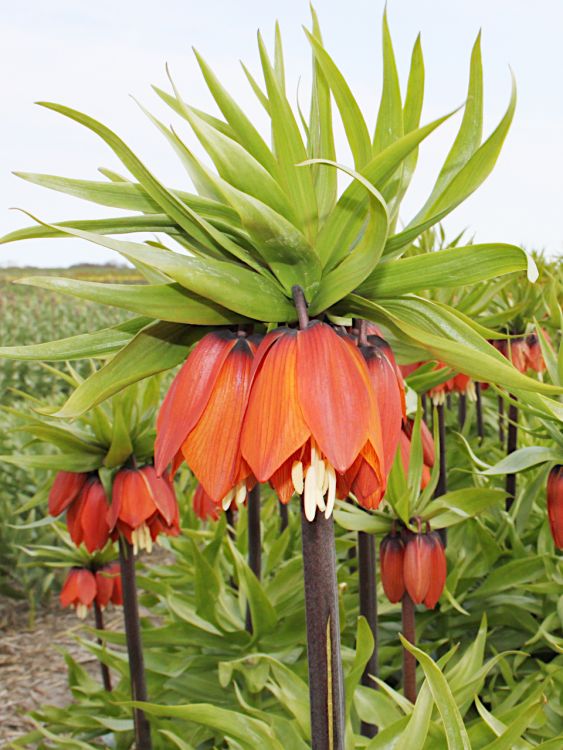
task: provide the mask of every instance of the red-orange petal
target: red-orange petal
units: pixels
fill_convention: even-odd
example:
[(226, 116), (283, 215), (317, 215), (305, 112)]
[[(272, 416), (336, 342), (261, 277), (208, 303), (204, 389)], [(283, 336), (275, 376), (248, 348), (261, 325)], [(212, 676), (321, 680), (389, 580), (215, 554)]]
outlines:
[(253, 355), (245, 339), (240, 339), (225, 360), (205, 408), (199, 420), (182, 445), (182, 450), (187, 463), (206, 491), (215, 502), (221, 502), (224, 496), (232, 489), (241, 473), (241, 429), (249, 392)]
[(431, 556), (432, 546), (426, 534), (413, 534), (408, 538), (405, 549), (404, 566), (404, 577), (405, 587), (409, 595), (415, 604), (419, 604), (423, 602), (429, 590), (431, 578)]
[(225, 360), (237, 341), (236, 335), (229, 331), (211, 332), (203, 337), (194, 348), (173, 381), (160, 409), (157, 421), (157, 436), (155, 444), (155, 467), (160, 476), (179, 451), (186, 437), (200, 418), (214, 387)]
[(555, 545), (558, 549), (563, 549), (563, 465), (556, 465), (550, 472), (547, 483), (547, 506), (550, 528)]
[(148, 484), (138, 470), (128, 469), (121, 469), (114, 478), (112, 497), (112, 504), (107, 517), (110, 529), (114, 529), (118, 519), (133, 530), (149, 519), (157, 510), (155, 502)]
[(196, 515), (203, 521), (209, 520), (216, 521), (219, 519), (220, 508), (221, 506), (214, 502), (204, 490), (201, 484), (198, 483), (193, 498), (193, 508)]
[(436, 531), (426, 535), (431, 545), (431, 550), (430, 555), (431, 559), (430, 564), (430, 582), (428, 590), (424, 600), (425, 606), (430, 609), (434, 609), (443, 592), (445, 586), (447, 573), (447, 565), (445, 553), (443, 545), (439, 535)]
[(78, 496), (88, 477), (87, 473), (82, 473), (59, 471), (56, 476), (49, 494), (48, 505), (48, 509), (51, 516), (59, 516)]
[(297, 396), (296, 366), (297, 362), (297, 332), (292, 330), (274, 332), (275, 338), (266, 336), (255, 355), (260, 365), (255, 371), (243, 423), (241, 438), (241, 451), (258, 481), (267, 482), (287, 459), (305, 444), (311, 434), (303, 418)]
[(307, 328), (297, 333), (297, 386), (299, 403), (304, 420), (322, 452), (337, 472), (344, 473), (354, 462), (368, 438), (375, 401), (369, 390), (367, 368), (360, 355), (356, 359), (347, 343), (339, 337), (331, 327), (321, 322), (313, 321)]
[(177, 501), (173, 484), (165, 477), (158, 477), (155, 470), (152, 466), (146, 466), (139, 470), (141, 474), (148, 483), (156, 506), (158, 510), (168, 525), (172, 524), (178, 513)]
[(73, 568), (69, 573), (61, 591), (60, 598), (60, 602), (64, 606), (83, 604), (90, 608), (96, 594), (96, 581), (93, 573), (87, 569), (77, 568)]
[(107, 511), (108, 507), (106, 495), (102, 484), (98, 479), (84, 486), (83, 494), (83, 499), (79, 516), (79, 522), (82, 528), (82, 540), (90, 553), (104, 548), (108, 541), (109, 537), (109, 525), (107, 521)]
[(114, 575), (109, 572), (105, 567), (95, 573), (96, 585), (96, 593), (95, 602), (101, 607), (106, 607), (110, 601), (112, 596), (114, 585)]
[(404, 578), (403, 574), (404, 556), (404, 544), (399, 536), (390, 534), (382, 540), (380, 547), (380, 562), (381, 580), (385, 594), (391, 603), (398, 603), (402, 598), (405, 592)]

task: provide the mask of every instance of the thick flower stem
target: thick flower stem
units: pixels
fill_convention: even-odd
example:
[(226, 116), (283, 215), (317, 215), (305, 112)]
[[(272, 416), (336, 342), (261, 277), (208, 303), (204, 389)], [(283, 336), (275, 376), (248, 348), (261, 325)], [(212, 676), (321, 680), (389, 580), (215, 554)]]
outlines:
[(498, 399), (498, 419), (499, 441), (502, 448), (505, 442), (504, 431), (504, 400), (499, 394)]
[[(403, 648), (403, 689), (404, 695), (413, 705), (416, 701), (417, 696), (416, 675), (416, 659), (410, 652)], [(412, 645), (416, 645), (415, 620), (415, 611), (414, 604), (408, 593), (404, 593), (402, 600), (402, 623), (403, 635)]]
[(475, 383), (476, 399), (476, 408), (477, 430), (478, 436), (481, 443), (485, 435), (484, 434), (483, 410), (482, 408), (482, 396), (481, 385), (480, 381)]
[(228, 508), (225, 512), (227, 521), (229, 537), (234, 541), (236, 535), (235, 528), (235, 514), (232, 508)]
[[(376, 557), (375, 536), (363, 532), (358, 532), (358, 560), (359, 582), (359, 604), (360, 614), (366, 618), (374, 639), (374, 650), (366, 666), (361, 679), (362, 685), (375, 689), (375, 684), (370, 675), (377, 676), (378, 672), (377, 596), (376, 587)], [(377, 726), (362, 721), (361, 728), (361, 735), (371, 738), (377, 734)]]
[(280, 535), (288, 527), (289, 523), (289, 512), (287, 504), (279, 502), (280, 527)]
[[(517, 450), (518, 430), (518, 405), (510, 402), (508, 412), (507, 445), (507, 456)], [(516, 474), (506, 474), (506, 491), (507, 495), (506, 504), (506, 510), (509, 510), (514, 502), (516, 495)]]
[[(133, 701), (147, 701), (147, 695), (139, 617), (134, 555), (132, 546), (124, 538), (120, 536), (119, 545), (125, 627), (131, 682), (131, 692)], [(136, 707), (133, 711), (136, 750), (152, 750), (152, 743), (149, 723), (144, 712)]]
[(467, 403), (466, 394), (460, 392), (459, 396), (458, 407), (458, 421), (460, 430), (462, 430), (465, 424), (466, 419), (467, 407)]
[[(102, 682), (105, 690), (111, 693), (112, 689), (111, 677), (108, 666), (101, 661), (99, 661), (102, 678)], [(104, 631), (104, 622), (102, 609), (98, 603), (94, 600), (94, 606), (95, 624), (98, 631)], [(104, 645), (103, 641), (99, 636), (96, 641), (100, 646)]]
[[(248, 565), (259, 580), (261, 576), (261, 537), (260, 514), (260, 485), (258, 484), (248, 493), (247, 508), (248, 530)], [(253, 633), (252, 619), (249, 607), (247, 607), (246, 618), (246, 628), (248, 632)]]
[(340, 646), (339, 609), (333, 519), (317, 513), (314, 521), (308, 521), (302, 509), (302, 532), (309, 682), (312, 750), (344, 750), (344, 688)]

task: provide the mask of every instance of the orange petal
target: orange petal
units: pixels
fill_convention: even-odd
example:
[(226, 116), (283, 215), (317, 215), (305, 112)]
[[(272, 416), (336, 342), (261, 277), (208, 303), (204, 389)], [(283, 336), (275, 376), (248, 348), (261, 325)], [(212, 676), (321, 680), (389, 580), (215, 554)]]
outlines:
[(426, 536), (431, 543), (430, 562), (430, 584), (424, 602), (425, 606), (430, 609), (434, 609), (443, 592), (446, 581), (447, 571), (447, 566), (444, 548), (439, 535), (437, 532), (432, 532)]
[(84, 497), (81, 512), (79, 517), (79, 521), (82, 528), (82, 539), (89, 553), (103, 549), (108, 541), (109, 537), (109, 525), (107, 521), (107, 511), (108, 507), (106, 495), (103, 486), (99, 480), (97, 480), (87, 485), (83, 493)]
[(199, 518), (204, 521), (208, 519), (214, 521), (218, 520), (221, 506), (214, 502), (205, 491), (202, 486), (198, 482), (193, 498), (193, 507), (194, 511)]
[(166, 477), (158, 477), (155, 470), (152, 466), (146, 466), (139, 470), (144, 479), (148, 482), (152, 496), (155, 502), (157, 508), (163, 517), (167, 524), (171, 524), (178, 514), (177, 502), (173, 485)]
[(255, 372), (243, 425), (241, 439), (242, 454), (259, 482), (266, 482), (282, 464), (308, 440), (310, 433), (301, 413), (297, 398), (296, 373), (297, 351), (297, 331), (272, 332), (277, 336), (271, 342), (266, 336), (255, 357), (261, 357), (260, 366)]
[(48, 507), (50, 515), (57, 516), (61, 514), (78, 496), (87, 479), (88, 475), (83, 473), (61, 471), (57, 473), (49, 494)]
[(243, 417), (248, 397), (252, 364), (252, 353), (244, 339), (239, 339), (224, 363), (201, 417), (182, 445), (182, 450), (187, 463), (206, 491), (215, 502), (221, 502), (223, 498), (234, 485), (240, 473), (241, 465), (240, 437)]
[(117, 474), (114, 480), (112, 496), (112, 505), (108, 521), (112, 530), (117, 519), (132, 529), (136, 529), (156, 512), (156, 505), (149, 485), (138, 470), (122, 469)]
[(547, 505), (549, 524), (556, 548), (563, 549), (563, 466), (557, 465), (552, 468), (548, 477), (547, 486)]
[(369, 377), (366, 366), (360, 355), (356, 357), (348, 344), (338, 336), (331, 327), (321, 322), (313, 321), (306, 330), (297, 332), (297, 379), (299, 404), (306, 423), (322, 452), (337, 472), (344, 473), (353, 463), (368, 438), (369, 425), (372, 418), (374, 399), (369, 390)]
[(109, 602), (110, 602), (114, 586), (114, 576), (111, 574), (104, 568), (96, 572), (95, 576), (96, 582), (96, 595), (95, 599), (97, 604), (102, 607), (106, 607)]
[(397, 603), (402, 599), (405, 589), (403, 572), (404, 558), (404, 544), (398, 535), (388, 535), (382, 541), (380, 547), (380, 561), (381, 579), (384, 591), (388, 599), (392, 603)]
[(423, 602), (430, 588), (431, 574), (431, 557), (432, 545), (426, 534), (412, 534), (406, 543), (404, 562), (404, 577), (405, 587), (411, 598), (415, 604), (419, 604)]
[(186, 437), (200, 417), (209, 399), (225, 360), (237, 341), (236, 335), (229, 331), (208, 333), (194, 348), (173, 381), (160, 409), (157, 421), (157, 436), (155, 444), (155, 464), (158, 475), (162, 474), (179, 450)]

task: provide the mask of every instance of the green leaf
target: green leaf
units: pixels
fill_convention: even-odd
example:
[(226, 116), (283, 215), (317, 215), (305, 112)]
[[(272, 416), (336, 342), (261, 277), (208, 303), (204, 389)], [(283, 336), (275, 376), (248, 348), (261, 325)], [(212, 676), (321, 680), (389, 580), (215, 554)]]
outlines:
[(537, 276), (537, 269), (533, 260), (523, 249), (513, 245), (492, 243), (453, 248), (380, 263), (358, 289), (359, 294), (375, 301), (383, 297), (394, 297), (402, 294), (437, 288), (456, 288), (518, 271), (527, 271), (529, 280), (535, 280)]
[(305, 29), (305, 33), (312, 46), (313, 53), (329, 85), (339, 111), (354, 160), (355, 167), (358, 171), (369, 161), (372, 155), (372, 149), (370, 135), (361, 110), (344, 77), (324, 48), (320, 39), (315, 36)]
[(539, 446), (529, 446), (515, 451), (504, 458), (492, 467), (485, 470), (483, 474), (488, 476), (508, 474), (522, 471), (542, 463), (554, 461), (563, 462), (563, 451), (562, 449)]
[(388, 24), (386, 8), (383, 17), (382, 41), (383, 55), (383, 83), (382, 92), (373, 144), (373, 153), (379, 153), (403, 135), (403, 113), (400, 87), (394, 52)]
[(271, 319), (278, 321), (293, 320), (296, 316), (293, 306), (274, 282), (238, 264), (208, 258), (204, 259), (189, 257), (178, 253), (156, 250), (145, 245), (101, 236), (67, 228), (65, 231), (75, 236), (116, 251), (128, 259), (142, 262), (163, 272), (190, 291), (245, 316), (264, 321)]
[(329, 307), (355, 288), (361, 281), (367, 277), (378, 261), (384, 246), (388, 227), (388, 216), (386, 204), (380, 194), (367, 179), (357, 172), (339, 164), (325, 160), (314, 160), (341, 170), (352, 177), (362, 185), (368, 192), (370, 201), (369, 220), (363, 237), (356, 247), (343, 259), (339, 265), (327, 273), (321, 281), (319, 289), (311, 304), (311, 313), (316, 314)]
[(157, 319), (173, 322), (200, 325), (226, 325), (245, 321), (245, 318), (219, 306), (186, 290), (178, 284), (143, 285), (102, 283), (76, 280), (64, 277), (40, 276), (31, 276), (18, 281), (17, 283), (72, 295), (72, 296), (145, 314)]
[(252, 619), (254, 639), (259, 639), (262, 635), (273, 632), (278, 624), (278, 618), (277, 614), (260, 582), (229, 538), (228, 540), (230, 551), (233, 556), (241, 588), (247, 597)]
[(297, 123), (285, 94), (281, 88), (268, 56), (262, 37), (258, 34), (259, 51), (270, 105), (270, 113), (275, 156), (280, 166), (280, 181), (298, 216), (298, 225), (310, 242), (316, 234), (318, 218), (318, 211), (311, 170), (296, 168), (297, 164), (306, 160), (307, 154)]
[(68, 361), (78, 359), (104, 357), (124, 347), (133, 337), (140, 330), (151, 322), (151, 318), (141, 317), (136, 317), (117, 326), (98, 330), (94, 332), (43, 343), (24, 346), (0, 347), (0, 357), (19, 360)]
[(441, 716), (449, 750), (471, 750), (471, 745), (461, 715), (453, 697), (447, 681), (434, 661), (425, 653), (414, 646), (402, 636), (400, 636), (402, 646), (415, 656), (424, 670), (428, 685)]
[(59, 471), (82, 472), (88, 472), (93, 471), (101, 467), (102, 463), (102, 454), (72, 453), (71, 452), (46, 455), (22, 455), (14, 456), (8, 455), (0, 456), (0, 461), (24, 468), (28, 468)]
[(457, 490), (447, 493), (434, 500), (425, 508), (423, 513), (424, 519), (432, 521), (432, 526), (436, 528), (445, 528), (456, 524), (475, 516), (492, 507), (501, 507), (506, 495), (504, 491), (497, 489), (490, 489), (473, 487)]
[(133, 447), (127, 423), (125, 419), (124, 412), (123, 394), (116, 395), (112, 402), (112, 438), (110, 447), (104, 460), (104, 465), (109, 469), (123, 465), (133, 452)]
[(141, 331), (107, 364), (84, 381), (72, 394), (55, 416), (70, 418), (79, 416), (132, 383), (174, 367), (185, 359), (191, 345), (202, 336), (206, 329), (165, 322), (156, 322)]

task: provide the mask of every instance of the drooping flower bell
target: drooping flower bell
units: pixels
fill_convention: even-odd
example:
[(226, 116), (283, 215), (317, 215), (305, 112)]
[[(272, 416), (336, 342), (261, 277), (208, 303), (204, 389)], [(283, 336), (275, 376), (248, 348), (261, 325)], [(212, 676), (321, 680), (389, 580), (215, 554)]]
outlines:
[(521, 337), (522, 338), (504, 339), (495, 340), (491, 342), (503, 356), (510, 360), (514, 367), (521, 373), (525, 373), (528, 368), (529, 356), (528, 344), (525, 338)]
[(206, 493), (201, 484), (198, 483), (193, 496), (193, 510), (200, 520), (204, 521), (208, 520), (217, 521), (219, 517), (221, 506), (212, 500), (212, 498)]
[(97, 590), (95, 575), (89, 570), (84, 568), (72, 568), (68, 574), (60, 593), (60, 602), (63, 607), (71, 606), (75, 608), (76, 614), (80, 619), (84, 619), (92, 605), (96, 596)]
[(68, 531), (73, 542), (79, 547), (82, 542), (90, 553), (104, 548), (109, 539), (110, 531), (106, 516), (108, 507), (108, 500), (103, 486), (97, 475), (93, 474), (89, 475), (69, 472), (59, 472), (51, 489), (49, 497), (49, 514), (56, 516), (66, 510), (67, 514), (66, 519)]
[(155, 467), (160, 476), (173, 461), (176, 469), (183, 457), (208, 495), (217, 503), (243, 502), (248, 486), (252, 486), (253, 481), (249, 467), (241, 455), (240, 444), (241, 427), (249, 392), (251, 371), (255, 348), (251, 340), (230, 331), (207, 333), (195, 347), (176, 376), (164, 400), (158, 416), (155, 449)]
[(474, 381), (468, 376), (458, 372), (451, 380), (451, 389), (457, 393), (464, 394), (469, 401), (476, 401), (476, 390)]
[(416, 533), (408, 532), (405, 546), (404, 567), (404, 581), (406, 590), (415, 604), (424, 603), (427, 608), (433, 609), (438, 601), (443, 591), (446, 580), (447, 568), (444, 547), (438, 532)]
[(405, 549), (403, 541), (398, 533), (393, 532), (382, 539), (380, 546), (380, 572), (383, 588), (386, 596), (391, 603), (398, 603), (402, 598), (405, 592), (404, 575), (403, 570)]
[[(528, 368), (540, 373), (545, 372), (546, 366), (538, 336), (536, 333), (532, 333), (526, 337), (527, 352), (526, 352)], [(545, 329), (542, 329), (542, 334), (548, 343), (551, 343), (549, 335)]]
[(252, 384), (241, 435), (241, 452), (259, 482), (271, 481), (283, 503), (295, 492), (303, 496), (306, 519), (313, 520), (318, 509), (330, 517), (336, 496), (337, 475), (343, 476), (360, 457), (366, 460), (380, 487), (385, 488), (385, 469), (378, 409), (365, 362), (354, 344), (339, 335), (328, 325), (319, 321), (312, 321), (302, 330), (284, 328), (273, 331), (265, 336), (256, 353), (252, 373)]
[(153, 543), (160, 533), (175, 537), (179, 532), (179, 512), (173, 485), (166, 477), (158, 477), (153, 466), (145, 466), (141, 468), (124, 468), (117, 472), (113, 483), (112, 502), (107, 515), (110, 530), (120, 532), (133, 547), (136, 554), (140, 549), (152, 550)]
[(116, 562), (105, 566), (96, 571), (95, 575), (96, 585), (96, 593), (95, 600), (102, 610), (106, 608), (109, 603), (119, 606), (123, 604), (122, 586), (120, 564)]
[(549, 522), (552, 536), (556, 547), (563, 550), (563, 465), (556, 465), (551, 470), (548, 477), (547, 486), (547, 506)]

